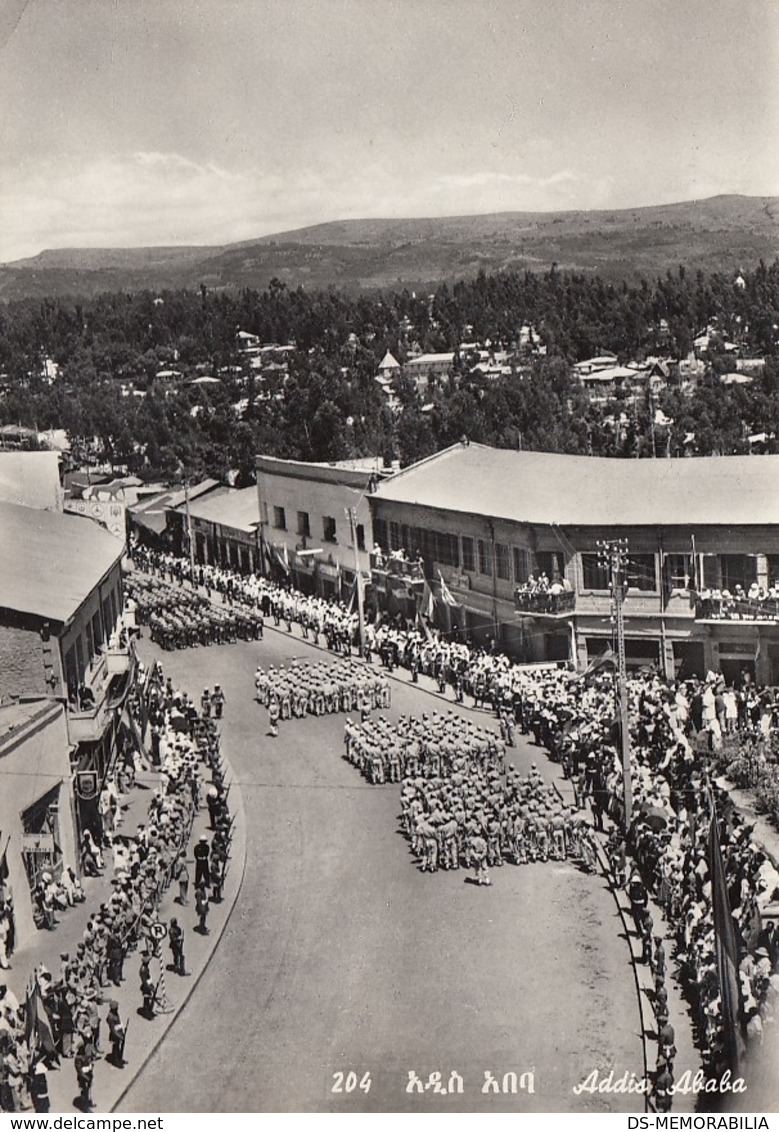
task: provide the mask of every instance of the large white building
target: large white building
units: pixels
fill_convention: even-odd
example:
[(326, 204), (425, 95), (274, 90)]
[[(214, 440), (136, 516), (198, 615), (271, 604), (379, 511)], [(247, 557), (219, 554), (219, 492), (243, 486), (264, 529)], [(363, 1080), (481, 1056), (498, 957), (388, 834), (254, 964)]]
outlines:
[[(419, 550), (434, 593), (440, 593), (439, 573), (460, 604), (466, 629), (481, 639), (492, 638), (527, 660), (572, 660), (581, 667), (610, 644), (613, 632), (609, 576), (598, 563), (600, 541), (626, 538), (629, 550), (629, 588), (625, 606), (628, 663), (634, 666), (653, 663), (668, 675), (720, 670), (731, 681), (750, 671), (762, 682), (779, 682), (779, 456), (719, 457), (670, 460), (624, 460), (495, 449), (475, 444), (458, 444), (406, 469), (379, 486), (371, 498), (374, 538), (385, 549), (405, 548), (413, 558)], [(560, 588), (555, 600), (532, 591), (529, 579), (543, 574)], [(373, 573), (379, 587), (386, 584), (382, 571)]]

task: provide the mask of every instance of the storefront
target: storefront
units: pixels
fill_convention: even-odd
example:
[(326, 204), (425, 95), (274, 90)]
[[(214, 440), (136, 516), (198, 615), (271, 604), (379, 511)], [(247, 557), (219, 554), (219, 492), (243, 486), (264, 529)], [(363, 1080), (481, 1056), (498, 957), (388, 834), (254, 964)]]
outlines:
[(22, 826), (21, 848), (24, 866), (31, 892), (40, 884), (42, 873), (48, 873), (55, 881), (60, 878), (63, 867), (63, 855), (60, 828), (60, 809), (62, 790), (61, 782), (24, 811), (21, 816)]

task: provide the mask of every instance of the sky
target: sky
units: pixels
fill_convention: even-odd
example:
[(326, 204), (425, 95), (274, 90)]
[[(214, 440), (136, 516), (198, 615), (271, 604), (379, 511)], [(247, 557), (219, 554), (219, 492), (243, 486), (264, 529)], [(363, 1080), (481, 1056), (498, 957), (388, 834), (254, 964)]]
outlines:
[(343, 218), (455, 215), (498, 211), (636, 207), (730, 193), (779, 195), (779, 3), (775, 0), (243, 0), (0, 0), (0, 263), (35, 254), (45, 248), (225, 243)]

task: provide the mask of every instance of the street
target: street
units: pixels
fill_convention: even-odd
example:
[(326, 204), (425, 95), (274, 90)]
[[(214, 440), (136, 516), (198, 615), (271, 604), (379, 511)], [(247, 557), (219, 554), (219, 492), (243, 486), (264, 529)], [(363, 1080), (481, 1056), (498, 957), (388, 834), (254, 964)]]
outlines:
[[(344, 714), (282, 723), (278, 740), (268, 737), (267, 712), (254, 700), (254, 666), (330, 657), (300, 640), (298, 626), (293, 636), (267, 629), (264, 641), (167, 653), (141, 641), (143, 659), (159, 657), (175, 684), (198, 700), (203, 687), (220, 681), (227, 697), (221, 742), (244, 796), (248, 831), (247, 867), (240, 897), (214, 959), (174, 1027), (122, 1102), (122, 1111), (643, 1111), (643, 1097), (572, 1092), (593, 1070), (644, 1073), (636, 996), (620, 919), (603, 876), (583, 874), (571, 861), (492, 869), (492, 888), (474, 886), (465, 871), (419, 873), (399, 828), (399, 787), (372, 787), (342, 758)], [(391, 717), (443, 710), (441, 697), (393, 680)], [(541, 751), (518, 735), (519, 746), (508, 755), (522, 775), (535, 760), (547, 778), (560, 773)], [(463, 1080), (462, 1092), (406, 1091), (413, 1073), (424, 1085), (436, 1071), (444, 1088), (455, 1071)], [(502, 1092), (504, 1074), (528, 1075), (515, 1095)], [(501, 1091), (482, 1092), (489, 1073)]]

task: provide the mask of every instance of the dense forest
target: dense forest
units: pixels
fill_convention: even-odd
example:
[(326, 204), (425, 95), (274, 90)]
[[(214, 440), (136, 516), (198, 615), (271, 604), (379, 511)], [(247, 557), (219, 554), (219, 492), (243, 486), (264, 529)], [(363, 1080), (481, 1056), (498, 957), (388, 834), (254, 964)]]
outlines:
[[(779, 261), (735, 276), (678, 270), (652, 283), (608, 285), (596, 276), (558, 272), (485, 274), (420, 296), (407, 290), (355, 296), (333, 290), (310, 292), (273, 281), (266, 290), (111, 293), (88, 299), (21, 300), (0, 307), (0, 423), (69, 430), (77, 455), (91, 448), (95, 458), (133, 469), (146, 477), (238, 473), (238, 482), (250, 482), (255, 452), (319, 461), (378, 454), (407, 463), (467, 436), (497, 446), (630, 457), (747, 452), (749, 434), (766, 433), (765, 450), (779, 451), (774, 435), (779, 435)], [(570, 369), (575, 361), (609, 350), (622, 362), (656, 356), (685, 359), (697, 333), (712, 327), (706, 372), (693, 390), (669, 387), (656, 397), (593, 406)], [(412, 352), (456, 351), (452, 372), (420, 396), (410, 380), (396, 380), (400, 410), (392, 413), (374, 375), (387, 349), (401, 361)], [(476, 376), (458, 346), (468, 340), (508, 350), (513, 372), (494, 378)], [(263, 343), (294, 344), (287, 366), (254, 371), (240, 348), (238, 329), (257, 335)], [(718, 377), (730, 368), (733, 343), (743, 356), (766, 358), (765, 370), (749, 385), (723, 386)], [(154, 376), (167, 367), (189, 375), (218, 375), (218, 383), (169, 385)], [(46, 357), (60, 367), (56, 381), (45, 373)], [(529, 342), (519, 335), (522, 326), (532, 328)]]

